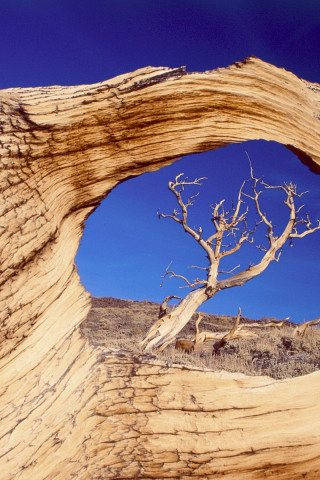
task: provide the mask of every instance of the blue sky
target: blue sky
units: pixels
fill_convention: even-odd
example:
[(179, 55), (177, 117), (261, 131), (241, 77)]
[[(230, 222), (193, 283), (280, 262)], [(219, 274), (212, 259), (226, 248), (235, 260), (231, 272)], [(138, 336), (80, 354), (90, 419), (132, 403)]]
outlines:
[[(252, 54), (310, 81), (320, 81), (320, 2), (313, 0), (95, 0), (0, 0), (1, 27), (0, 34), (1, 47), (0, 55), (1, 65), (0, 88), (52, 85), (69, 85), (98, 82), (147, 65), (177, 67), (185, 64), (188, 71), (200, 71), (226, 66)], [(310, 172), (284, 147), (271, 142), (255, 141), (185, 158), (158, 172), (144, 175), (124, 183), (116, 188), (88, 220), (77, 258), (77, 263), (82, 281), (93, 295), (159, 301), (169, 294), (186, 294), (186, 289), (180, 290), (176, 281), (170, 280), (160, 289), (161, 276), (171, 259), (176, 273), (191, 274), (186, 267), (193, 264), (206, 265), (204, 256), (197, 246), (169, 220), (158, 221), (155, 211), (171, 212), (175, 201), (167, 188), (168, 181), (182, 171), (189, 177), (207, 176), (191, 221), (204, 227), (209, 224), (209, 205), (224, 198), (234, 199), (241, 182), (249, 173), (246, 151), (250, 154), (257, 175), (266, 175), (267, 181), (275, 183), (291, 180), (298, 184), (300, 190), (310, 190), (303, 202), (313, 219), (320, 218), (320, 177)], [(252, 318), (267, 316), (282, 318), (289, 316), (296, 322), (319, 317), (320, 232), (295, 242), (294, 248), (285, 248), (279, 263), (272, 263), (264, 274), (242, 287), (222, 292), (203, 306), (203, 310), (223, 314), (235, 314), (240, 304), (244, 314)], [(287, 214), (280, 198), (270, 199), (270, 214), (280, 226)], [(240, 263), (245, 269), (258, 252), (253, 248), (234, 259), (234, 265)]]

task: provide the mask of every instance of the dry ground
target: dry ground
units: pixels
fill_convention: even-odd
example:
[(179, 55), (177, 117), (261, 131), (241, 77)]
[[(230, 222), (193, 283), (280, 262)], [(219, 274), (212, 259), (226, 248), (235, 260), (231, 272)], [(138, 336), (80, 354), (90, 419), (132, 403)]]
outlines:
[[(278, 379), (303, 375), (320, 369), (320, 329), (316, 327), (310, 328), (303, 340), (293, 335), (294, 324), (290, 322), (280, 330), (276, 329), (254, 329), (259, 335), (257, 339), (234, 340), (221, 350), (220, 355), (212, 355), (212, 342), (205, 343), (200, 350), (189, 355), (184, 353), (178, 352), (171, 346), (157, 356), (170, 364), (177, 363), (211, 369), (245, 373), (249, 375), (267, 375)], [(139, 353), (139, 343), (148, 329), (158, 319), (159, 304), (153, 302), (125, 300), (105, 297), (101, 298), (92, 298), (92, 307), (87, 318), (81, 326), (82, 332), (91, 342), (109, 349), (124, 349)], [(200, 330), (223, 331), (230, 329), (236, 317), (203, 314), (203, 319), (200, 325)], [(178, 338), (193, 339), (195, 328), (195, 317), (180, 333)], [(241, 322), (249, 323), (254, 321), (242, 317)], [(260, 321), (269, 321), (274, 319), (264, 318)]]

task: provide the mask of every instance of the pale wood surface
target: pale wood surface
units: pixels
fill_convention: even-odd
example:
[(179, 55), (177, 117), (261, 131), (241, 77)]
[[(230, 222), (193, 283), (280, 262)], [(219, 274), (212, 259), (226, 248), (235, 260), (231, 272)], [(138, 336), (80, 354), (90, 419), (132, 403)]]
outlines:
[(74, 262), (85, 220), (107, 194), (120, 182), (132, 176), (170, 164), (177, 157), (251, 139), (275, 140), (293, 149), (310, 168), (320, 172), (319, 85), (306, 82), (283, 70), (253, 58), (227, 68), (203, 73), (185, 74), (184, 70), (150, 67), (93, 85), (1, 90), (0, 95), (0, 154), (1, 158), (0, 279), (0, 336), (0, 472), (1, 480), (168, 478), (217, 478), (257, 479), (266, 477), (288, 479), (319, 479), (319, 436), (320, 426), (319, 397), (320, 373), (285, 381), (197, 371), (160, 365), (151, 357), (135, 357), (130, 354), (107, 354), (88, 345), (79, 332), (79, 325), (88, 313), (90, 301), (80, 282)]

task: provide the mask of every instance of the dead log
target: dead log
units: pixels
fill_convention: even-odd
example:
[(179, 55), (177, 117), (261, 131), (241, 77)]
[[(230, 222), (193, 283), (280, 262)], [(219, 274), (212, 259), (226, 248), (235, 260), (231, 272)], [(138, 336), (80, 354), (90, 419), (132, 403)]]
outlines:
[(299, 79), (294, 75), (253, 57), (229, 67), (210, 72), (188, 74), (181, 68), (148, 67), (98, 84), (69, 87), (58, 86), (1, 90), (0, 95), (0, 180), (2, 200), (0, 210), (0, 336), (0, 424), (1, 480), (47, 480), (136, 478), (189, 477), (257, 479), (264, 475), (285, 480), (319, 479), (319, 373), (278, 383), (262, 376), (254, 378), (166, 367), (147, 357), (107, 355), (80, 336), (79, 326), (89, 311), (90, 297), (81, 284), (74, 261), (86, 219), (113, 188), (126, 179), (170, 164), (178, 157), (252, 139), (272, 140), (281, 143), (294, 152), (313, 171), (320, 172), (319, 86)]
[(281, 329), (290, 318), (291, 317), (286, 317), (285, 319), (281, 321), (264, 323), (258, 322), (260, 323), (255, 322), (244, 324), (239, 325), (239, 327), (238, 327), (240, 330), (244, 328), (274, 328)]

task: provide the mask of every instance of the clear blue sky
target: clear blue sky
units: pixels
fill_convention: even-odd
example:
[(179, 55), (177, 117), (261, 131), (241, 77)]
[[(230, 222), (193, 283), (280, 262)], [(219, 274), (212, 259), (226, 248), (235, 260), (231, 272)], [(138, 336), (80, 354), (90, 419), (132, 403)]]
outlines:
[[(66, 85), (98, 82), (148, 65), (177, 67), (185, 64), (188, 71), (200, 71), (226, 66), (252, 54), (311, 81), (320, 81), (320, 2), (312, 0), (54, 0), (0, 0), (1, 29), (0, 34), (1, 48), (0, 53), (1, 65), (0, 88), (61, 84)], [(188, 157), (156, 173), (144, 175), (119, 185), (88, 220), (77, 261), (82, 281), (93, 295), (159, 301), (169, 294), (186, 294), (186, 289), (179, 290), (177, 281), (169, 280), (160, 290), (160, 276), (171, 259), (176, 273), (190, 274), (186, 267), (193, 264), (205, 265), (205, 259), (198, 247), (169, 220), (159, 221), (155, 213), (159, 207), (165, 212), (170, 212), (174, 206), (173, 197), (167, 189), (167, 182), (182, 171), (188, 176), (205, 176), (209, 179), (203, 187), (192, 221), (205, 227), (209, 218), (209, 205), (224, 198), (234, 199), (242, 179), (248, 176), (248, 164), (245, 151), (249, 153), (258, 175), (266, 174), (267, 181), (277, 183), (290, 179), (311, 193), (303, 199), (312, 218), (320, 218), (320, 176), (311, 173), (285, 148), (270, 142), (257, 141), (229, 147), (205, 154)], [(252, 318), (271, 316), (282, 318), (289, 316), (296, 321), (308, 320), (320, 316), (319, 293), (320, 262), (319, 257), (320, 233), (295, 242), (294, 248), (285, 248), (279, 263), (272, 263), (266, 272), (243, 287), (222, 292), (202, 307), (204, 311), (235, 315), (240, 304), (244, 314)], [(279, 225), (287, 213), (278, 198), (278, 203), (270, 201), (270, 214)], [(250, 260), (255, 261), (257, 252), (254, 248), (244, 258), (240, 255), (233, 260), (246, 268)]]

